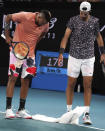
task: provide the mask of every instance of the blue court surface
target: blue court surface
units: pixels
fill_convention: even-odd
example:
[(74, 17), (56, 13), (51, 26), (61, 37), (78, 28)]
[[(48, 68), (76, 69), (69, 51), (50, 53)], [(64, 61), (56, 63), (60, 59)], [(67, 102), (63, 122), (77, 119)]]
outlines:
[[(100, 130), (104, 131), (105, 129), (105, 96), (93, 95), (92, 99), (91, 108), (91, 117), (93, 124), (94, 125), (90, 126), (86, 127), (86, 126), (82, 124), (82, 116), (80, 122), (80, 126), (67, 124), (68, 125), (64, 124), (52, 123), (38, 121), (32, 120), (16, 119), (8, 120), (4, 119), (4, 115), (3, 112), (5, 112), (5, 104), (6, 96), (5, 98), (6, 91), (6, 87), (0, 87), (0, 110), (0, 131), (78, 131), (102, 131)], [(66, 99), (65, 92), (50, 91), (44, 90), (33, 89), (29, 89), (29, 93), (27, 99), (26, 105), (26, 109), (33, 115), (37, 113), (53, 117), (59, 117), (66, 112)], [(14, 112), (16, 112), (18, 108), (19, 102), (19, 94), (20, 89), (19, 87), (15, 87), (15, 92), (13, 100), (13, 106)], [(81, 93), (75, 93), (73, 108), (74, 108), (77, 106), (83, 106), (83, 94)]]

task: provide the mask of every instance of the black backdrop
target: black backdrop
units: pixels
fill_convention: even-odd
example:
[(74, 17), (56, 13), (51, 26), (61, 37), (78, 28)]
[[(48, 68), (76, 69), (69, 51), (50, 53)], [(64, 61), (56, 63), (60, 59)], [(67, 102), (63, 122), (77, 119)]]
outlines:
[[(67, 21), (68, 21), (70, 17), (75, 15), (79, 14), (79, 4), (81, 3), (68, 3), (70, 4), (62, 3), (53, 3), (49, 4), (47, 3), (43, 3), (27, 2), (7, 2), (9, 3), (4, 3), (4, 6), (1, 7), (0, 12), (0, 35), (3, 31), (3, 15), (6, 14), (13, 13), (21, 11), (33, 11), (33, 12), (37, 11), (41, 9), (49, 9), (52, 13), (52, 19), (50, 23), (50, 29), (46, 36), (37, 46), (36, 50), (56, 51), (58, 51), (59, 50), (60, 42), (65, 30)], [(8, 77), (8, 71), (9, 55), (9, 51), (8, 46), (2, 38), (0, 38), (0, 85), (6, 85)], [(96, 59), (95, 66), (94, 77), (92, 86), (93, 90), (94, 93), (98, 93), (105, 94), (105, 79), (102, 73), (101, 66), (99, 62), (99, 53), (97, 43), (95, 43), (95, 53)], [(101, 31), (104, 40), (105, 42), (105, 31), (104, 27), (105, 23), (105, 3), (92, 3), (92, 10), (91, 14), (99, 18), (100, 18), (100, 28), (102, 32)], [(11, 32), (14, 30), (15, 24), (12, 24), (11, 31)], [(70, 51), (69, 50), (69, 42), (66, 49), (66, 52)], [(82, 80), (80, 76), (79, 81), (81, 84), (82, 82)]]

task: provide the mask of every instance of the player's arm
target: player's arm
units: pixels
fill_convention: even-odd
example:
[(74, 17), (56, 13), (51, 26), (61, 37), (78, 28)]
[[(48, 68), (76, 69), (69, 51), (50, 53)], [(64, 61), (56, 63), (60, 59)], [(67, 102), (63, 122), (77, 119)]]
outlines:
[(63, 38), (62, 39), (60, 46), (60, 48), (61, 48), (65, 49), (69, 38), (72, 31), (70, 28), (66, 28), (66, 30)]
[(27, 12), (18, 12), (20, 13), (9, 14), (6, 16), (5, 23), (5, 30), (6, 42), (9, 43), (11, 42), (12, 38), (10, 36), (10, 21), (11, 21), (15, 22), (20, 23), (26, 20), (26, 18)]
[(104, 47), (104, 43), (101, 33), (99, 32), (97, 36), (97, 42), (99, 47)]
[(63, 60), (63, 54), (67, 44), (69, 38), (72, 31), (71, 29), (67, 27), (65, 32), (64, 36), (61, 41), (59, 55), (58, 60), (58, 64), (60, 67), (60, 64)]
[(103, 39), (100, 32), (98, 32), (97, 37), (97, 41), (99, 48), (101, 56), (100, 58), (100, 62), (104, 62), (105, 65), (105, 56), (104, 43)]
[(10, 22), (12, 19), (12, 15), (10, 14), (6, 16), (5, 21), (5, 29), (4, 34), (5, 32), (6, 41), (8, 44), (11, 43), (12, 39), (10, 36)]

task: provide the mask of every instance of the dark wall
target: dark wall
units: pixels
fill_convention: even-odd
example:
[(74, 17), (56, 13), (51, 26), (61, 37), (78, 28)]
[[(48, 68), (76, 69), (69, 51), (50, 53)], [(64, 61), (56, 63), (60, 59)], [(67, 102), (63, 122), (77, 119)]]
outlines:
[[(13, 3), (9, 2), (10, 3), (5, 3), (3, 7), (1, 7), (0, 12), (0, 35), (3, 30), (3, 15), (6, 14), (13, 13), (21, 11), (33, 11), (33, 12), (37, 11), (41, 9), (49, 9), (52, 13), (53, 20), (50, 22), (50, 29), (46, 36), (37, 46), (36, 50), (56, 51), (58, 51), (59, 50), (60, 42), (65, 30), (67, 21), (68, 21), (70, 17), (75, 15), (79, 14), (79, 4), (81, 3), (67, 3), (69, 4), (62, 3), (64, 4), (58, 3), (50, 3), (52, 4), (44, 3), (41, 4), (32, 2), (31, 3), (27, 2), (22, 3), (22, 2)], [(105, 94), (105, 79), (102, 73), (101, 66), (99, 62), (99, 53), (97, 44), (95, 41), (95, 53), (96, 59), (95, 66), (94, 77), (92, 86), (93, 90), (94, 93), (98, 93)], [(7, 75), (8, 70), (9, 56), (9, 51), (8, 46), (2, 38), (0, 38), (0, 83), (1, 85), (5, 85), (7, 81), (8, 75)], [(105, 14), (104, 16), (105, 8), (105, 3), (93, 3), (92, 6), (92, 10), (91, 14), (99, 18), (100, 18), (100, 28), (101, 30), (103, 26), (104, 28), (105, 22)], [(103, 29), (102, 33), (101, 31), (104, 40), (105, 42), (105, 29)], [(15, 24), (12, 24), (11, 32), (14, 30), (15, 26)], [(66, 49), (66, 52), (70, 51), (69, 50), (69, 42)], [(82, 81), (81, 76), (79, 80), (81, 83)]]

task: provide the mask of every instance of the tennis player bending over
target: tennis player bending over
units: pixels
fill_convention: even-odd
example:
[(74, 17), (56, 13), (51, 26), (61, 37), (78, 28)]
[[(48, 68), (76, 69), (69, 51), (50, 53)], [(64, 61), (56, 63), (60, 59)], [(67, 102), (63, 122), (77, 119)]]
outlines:
[(66, 47), (67, 42), (70, 36), (70, 49), (68, 61), (68, 85), (66, 90), (67, 102), (67, 111), (70, 111), (72, 108), (72, 104), (74, 93), (74, 88), (76, 84), (76, 82), (81, 70), (83, 76), (84, 94), (84, 104), (86, 108), (83, 119), (84, 124), (92, 124), (91, 120), (90, 119), (89, 113), (91, 98), (91, 86), (93, 75), (95, 58), (94, 55), (94, 42), (96, 39), (100, 50), (101, 55), (100, 60), (102, 62), (105, 64), (105, 60), (104, 43), (102, 37), (100, 33), (99, 23), (99, 19), (95, 17), (90, 15), (91, 8), (91, 4), (88, 2), (82, 2), (80, 6), (80, 14), (71, 18), (70, 19), (67, 25), (67, 30), (66, 28), (65, 34), (61, 42), (59, 59), (58, 65), (63, 60), (63, 56), (64, 50)]
[[(17, 41), (17, 42), (21, 41), (27, 43), (27, 44), (29, 47), (29, 53), (26, 60), (20, 60), (16, 58), (12, 52), (11, 50), (10, 52), (10, 58), (9, 73), (9, 77), (7, 86), (7, 90), (6, 95), (7, 95), (6, 102), (6, 118), (10, 118), (19, 117), (27, 119), (31, 119), (32, 118), (31, 115), (26, 112), (25, 107), (26, 97), (27, 97), (30, 79), (34, 76), (35, 76), (36, 71), (35, 64), (35, 56), (34, 52), (36, 45), (47, 32), (48, 32), (49, 28), (49, 22), (51, 17), (51, 13), (50, 12), (46, 10), (41, 10), (43, 11), (33, 13), (31, 12), (21, 12), (7, 15), (6, 19), (5, 30), (6, 41), (9, 45), (11, 43), (12, 39), (10, 36), (9, 29), (10, 25), (10, 21), (17, 22), (16, 28), (15, 31), (13, 38), (13, 41)], [(20, 103), (18, 111), (15, 116), (15, 114), (12, 110), (12, 99), (14, 91), (14, 87), (17, 79), (20, 72), (20, 68), (22, 67), (21, 78), (21, 82), (20, 99)]]

